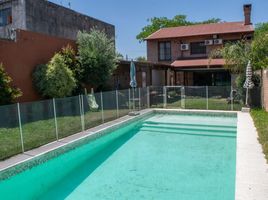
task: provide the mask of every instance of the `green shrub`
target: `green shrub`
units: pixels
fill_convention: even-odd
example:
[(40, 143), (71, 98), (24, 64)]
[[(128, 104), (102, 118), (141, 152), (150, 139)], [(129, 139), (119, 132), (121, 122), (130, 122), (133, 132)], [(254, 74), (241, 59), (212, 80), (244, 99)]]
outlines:
[(0, 105), (3, 105), (7, 104), (14, 103), (15, 99), (21, 96), (22, 95), (21, 91), (17, 88), (11, 86), (10, 84), (12, 81), (11, 77), (9, 76), (8, 75), (5, 71), (2, 64), (0, 62)]
[(51, 60), (48, 65), (39, 65), (34, 72), (33, 77), (34, 83), (37, 89), (42, 96), (47, 97), (54, 98), (58, 98), (65, 97), (71, 95), (73, 91), (76, 87), (76, 81), (73, 73), (68, 67), (65, 62), (64, 57), (59, 53), (58, 53), (54, 55), (54, 56)]

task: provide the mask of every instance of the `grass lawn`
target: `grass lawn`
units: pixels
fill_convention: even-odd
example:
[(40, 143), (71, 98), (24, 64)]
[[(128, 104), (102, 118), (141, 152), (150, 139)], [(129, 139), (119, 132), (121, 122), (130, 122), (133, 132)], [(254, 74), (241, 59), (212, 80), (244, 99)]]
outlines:
[[(195, 98), (187, 97), (185, 100), (185, 109), (201, 109), (206, 110), (207, 108), (207, 102), (206, 98)], [(226, 99), (209, 98), (208, 103), (208, 109), (211, 110), (231, 110), (231, 104), (228, 104), (226, 100)], [(167, 108), (181, 108), (181, 100), (170, 103), (168, 99), (167, 104)], [(242, 105), (238, 103), (235, 103), (233, 107), (234, 107), (234, 110), (241, 110)]]
[[(56, 136), (55, 125), (54, 119), (50, 119), (46, 120), (42, 120), (25, 124), (22, 124), (23, 135), (24, 143), (25, 150), (29, 150), (46, 144), (52, 142), (56, 140)], [(16, 128), (0, 128), (0, 160), (3, 160), (14, 155), (18, 154), (22, 152), (19, 128), (15, 127)], [(58, 132), (59, 138), (63, 138), (65, 137), (82, 131), (81, 118), (80, 116), (70, 116), (66, 117), (61, 117), (57, 118)], [(100, 111), (96, 112), (85, 112), (85, 129), (91, 128), (101, 124), (102, 123), (101, 112)], [(116, 119), (117, 115), (116, 110), (104, 110), (104, 121), (107, 122)], [(129, 110), (127, 109), (121, 109), (118, 114), (121, 116), (128, 114)]]
[(259, 141), (262, 145), (263, 149), (263, 151), (268, 162), (268, 112), (264, 111), (266, 110), (258, 109), (254, 109), (251, 111), (251, 115), (253, 119), (258, 132), (259, 137)]

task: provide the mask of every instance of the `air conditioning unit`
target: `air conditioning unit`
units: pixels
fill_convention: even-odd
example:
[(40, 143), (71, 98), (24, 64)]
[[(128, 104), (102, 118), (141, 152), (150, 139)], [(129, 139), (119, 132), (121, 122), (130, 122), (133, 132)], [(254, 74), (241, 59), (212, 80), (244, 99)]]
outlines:
[(213, 45), (213, 40), (205, 40), (205, 44), (206, 46), (211, 45)]
[(221, 39), (215, 39), (214, 41), (214, 45), (219, 45), (223, 44), (223, 40)]
[(189, 44), (181, 44), (181, 50), (184, 51), (189, 50)]

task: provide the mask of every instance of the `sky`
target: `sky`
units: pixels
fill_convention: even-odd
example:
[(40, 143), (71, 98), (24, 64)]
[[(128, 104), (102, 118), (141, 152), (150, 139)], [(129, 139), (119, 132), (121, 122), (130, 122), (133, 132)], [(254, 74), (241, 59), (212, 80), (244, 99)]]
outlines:
[(250, 3), (252, 4), (252, 21), (254, 25), (261, 22), (268, 22), (268, 0), (49, 0), (55, 3), (68, 7), (69, 1), (72, 9), (82, 13), (109, 23), (115, 25), (116, 33), (116, 50), (123, 55), (134, 59), (139, 56), (146, 56), (146, 42), (141, 43), (136, 39), (136, 35), (140, 32), (143, 27), (148, 24), (147, 19), (154, 17), (166, 17), (171, 18), (179, 14), (187, 15), (187, 19), (191, 21), (202, 21), (211, 18), (219, 18), (223, 21), (244, 21), (243, 9), (243, 5)]

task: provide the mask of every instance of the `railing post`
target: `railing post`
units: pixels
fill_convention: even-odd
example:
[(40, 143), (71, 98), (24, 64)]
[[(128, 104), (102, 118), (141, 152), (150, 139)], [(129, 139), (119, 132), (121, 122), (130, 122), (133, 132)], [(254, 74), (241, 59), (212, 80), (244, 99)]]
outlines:
[(183, 85), (181, 88), (181, 108), (185, 109), (185, 97), (186, 99), (185, 92), (185, 88)]
[(118, 90), (116, 90), (116, 104), (117, 114), (117, 118), (119, 118), (119, 105), (118, 94)]
[(130, 88), (128, 89), (129, 95), (129, 111), (131, 111), (131, 89)]
[(231, 84), (231, 92), (230, 96), (231, 100), (231, 108), (232, 112), (234, 110), (234, 106), (233, 103), (234, 105), (233, 92), (233, 88)]
[(55, 99), (53, 98), (52, 102), (53, 100), (53, 109), (54, 115), (55, 129), (56, 136), (57, 142), (59, 140), (58, 129), (57, 119), (56, 108)]
[(82, 120), (83, 124), (83, 131), (85, 131), (85, 118), (84, 105), (84, 96), (82, 93), (81, 98), (81, 102), (82, 114), (83, 122)]
[(208, 99), (209, 101), (208, 94), (208, 86), (206, 86), (206, 108), (208, 111), (209, 107), (209, 102)]
[(163, 89), (163, 108), (166, 108), (167, 104), (167, 97), (166, 86), (164, 86)]
[(147, 103), (148, 105), (147, 104), (149, 110), (150, 108), (150, 87), (148, 85), (147, 90)]
[(84, 131), (83, 120), (82, 104), (82, 95), (77, 96), (79, 97), (79, 106), (80, 112), (81, 126), (82, 131)]
[(100, 92), (101, 98), (101, 113), (102, 119), (102, 123), (104, 123), (104, 117), (103, 104), (103, 95), (102, 91)]
[(22, 153), (26, 152), (25, 151), (24, 146), (23, 133), (22, 129), (21, 116), (20, 109), (20, 105), (21, 104), (17, 103), (17, 110), (19, 123), (20, 137), (21, 141)]
[(139, 95), (139, 110), (141, 110), (141, 88), (138, 89)]

